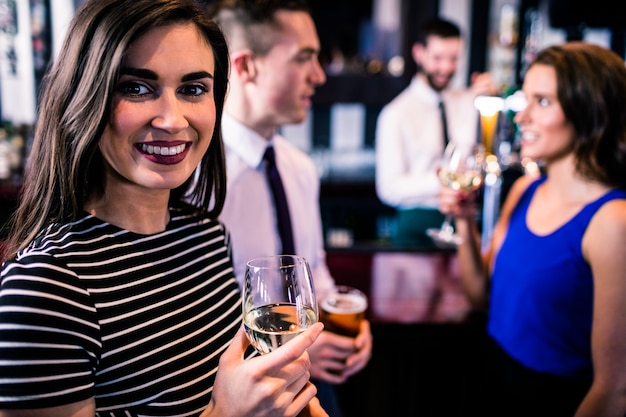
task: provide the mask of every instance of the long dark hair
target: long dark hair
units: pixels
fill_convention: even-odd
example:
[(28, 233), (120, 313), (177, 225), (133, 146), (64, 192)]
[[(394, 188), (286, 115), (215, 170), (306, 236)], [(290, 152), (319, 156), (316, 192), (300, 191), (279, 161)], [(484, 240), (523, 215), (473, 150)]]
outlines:
[(626, 189), (626, 68), (623, 59), (612, 51), (600, 46), (583, 42), (571, 42), (549, 47), (540, 52), (533, 64), (541, 64), (554, 67), (557, 77), (557, 96), (566, 118), (571, 122), (577, 135), (574, 145), (577, 171), (585, 177), (611, 186)]
[(70, 25), (62, 48), (53, 66), (44, 78), (34, 141), (29, 158), (19, 205), (12, 219), (5, 255), (8, 259), (26, 245), (45, 227), (51, 223), (72, 221), (80, 217), (87, 197), (103, 190), (103, 164), (98, 142), (111, 118), (112, 96), (126, 51), (131, 43), (152, 28), (181, 23), (194, 23), (212, 49), (215, 62), (214, 98), (216, 107), (216, 122), (211, 143), (200, 164), (199, 173), (171, 192), (169, 201), (172, 206), (192, 205), (216, 218), (222, 210), (226, 189), (225, 159), (220, 127), (228, 80), (229, 62), (228, 50), (223, 34), (201, 5), (194, 0), (86, 0), (77, 11)]

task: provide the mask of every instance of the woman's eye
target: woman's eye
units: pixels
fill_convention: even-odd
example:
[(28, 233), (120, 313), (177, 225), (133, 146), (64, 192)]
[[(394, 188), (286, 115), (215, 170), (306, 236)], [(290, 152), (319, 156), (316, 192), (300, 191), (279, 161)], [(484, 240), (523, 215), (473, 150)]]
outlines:
[(208, 92), (208, 90), (205, 86), (193, 84), (194, 85), (187, 85), (183, 87), (179, 90), (181, 94), (192, 96), (199, 96)]
[(539, 97), (538, 102), (541, 107), (545, 107), (549, 105), (550, 103), (550, 101), (546, 98), (540, 98)]
[(146, 86), (142, 84), (134, 82), (125, 82), (120, 85), (118, 89), (122, 94), (130, 96), (139, 96), (151, 93), (150, 92), (150, 89)]

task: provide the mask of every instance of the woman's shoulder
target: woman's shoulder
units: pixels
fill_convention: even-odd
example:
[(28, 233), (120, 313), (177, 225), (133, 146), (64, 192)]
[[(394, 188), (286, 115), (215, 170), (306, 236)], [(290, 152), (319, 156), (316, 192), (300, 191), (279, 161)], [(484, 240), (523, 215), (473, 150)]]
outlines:
[(585, 259), (603, 273), (599, 274), (605, 277), (617, 276), (617, 281), (623, 282), (623, 272), (626, 265), (626, 198), (622, 197), (607, 200), (597, 209), (586, 228), (583, 238), (582, 246)]
[(515, 180), (510, 190), (518, 193), (522, 193), (532, 184), (544, 182), (546, 178), (545, 176), (526, 174), (528, 175), (522, 175)]
[(51, 223), (41, 230), (29, 244), (17, 254), (18, 256), (33, 253), (46, 253), (52, 255), (60, 251), (66, 251), (68, 247), (85, 242), (91, 242), (94, 236), (103, 234), (103, 229), (110, 225), (94, 216), (84, 212), (80, 217), (72, 221)]
[(94, 226), (88, 222), (84, 222), (84, 218), (79, 221), (67, 223), (54, 223), (42, 230), (31, 243), (19, 251), (13, 258), (6, 261), (2, 266), (2, 274), (3, 286), (9, 276), (13, 282), (22, 282), (27, 283), (45, 277), (55, 283), (56, 286), (66, 286), (66, 288), (84, 289), (80, 283), (75, 272), (68, 262), (72, 254), (78, 251), (87, 252), (94, 248), (92, 241), (93, 235), (89, 236), (89, 230)]
[(600, 234), (608, 237), (613, 236), (618, 239), (622, 239), (626, 247), (626, 193), (611, 194), (610, 198), (605, 199), (595, 213), (589, 225), (589, 230), (600, 229)]
[(513, 209), (518, 203), (522, 196), (532, 185), (537, 184), (537, 185), (545, 180), (545, 178), (534, 175), (522, 175), (514, 181), (507, 195), (505, 203), (505, 208)]

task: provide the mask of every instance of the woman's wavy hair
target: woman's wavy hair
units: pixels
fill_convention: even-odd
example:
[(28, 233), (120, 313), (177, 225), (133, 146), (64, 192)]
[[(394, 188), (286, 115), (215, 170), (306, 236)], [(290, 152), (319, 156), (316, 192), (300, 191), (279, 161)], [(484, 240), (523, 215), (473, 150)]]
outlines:
[(626, 189), (626, 67), (623, 58), (609, 49), (585, 42), (570, 42), (548, 47), (539, 53), (533, 64), (541, 64), (553, 67), (556, 71), (558, 99), (566, 117), (573, 126), (577, 135), (574, 145), (577, 171), (585, 177), (613, 187)]
[(45, 227), (56, 222), (70, 222), (80, 217), (87, 197), (104, 190), (103, 159), (98, 147), (98, 142), (111, 118), (112, 97), (129, 45), (153, 28), (176, 24), (194, 24), (212, 49), (215, 61), (214, 92), (216, 119), (211, 143), (199, 166), (198, 172), (179, 187), (171, 191), (170, 202), (172, 207), (191, 205), (215, 219), (222, 210), (226, 189), (224, 148), (221, 137), (221, 119), (228, 82), (229, 60), (228, 50), (223, 34), (200, 3), (194, 0), (86, 0), (76, 12), (71, 22), (61, 51), (43, 80), (34, 140), (29, 157), (19, 204), (12, 218), (5, 254), (7, 260), (24, 247)]

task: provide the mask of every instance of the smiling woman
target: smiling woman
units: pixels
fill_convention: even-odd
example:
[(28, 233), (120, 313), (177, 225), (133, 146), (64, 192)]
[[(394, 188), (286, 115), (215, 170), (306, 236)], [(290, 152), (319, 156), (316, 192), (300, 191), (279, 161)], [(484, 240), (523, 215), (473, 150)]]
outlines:
[(310, 363), (306, 351), (321, 331), (321, 325), (311, 327), (287, 346), (265, 356), (243, 360), (248, 344), (241, 328), (240, 292), (232, 268), (230, 237), (218, 218), (225, 198), (225, 163), (219, 126), (226, 92), (229, 63), (228, 51), (221, 31), (194, 0), (86, 0), (74, 16), (57, 62), (45, 79), (38, 121), (21, 199), (9, 233), (0, 284), (0, 416), (36, 415), (40, 417), (67, 415), (78, 417), (135, 415), (190, 416), (229, 415), (234, 416), (295, 415), (307, 406), (313, 416), (327, 416), (315, 398), (315, 389), (308, 381)]

